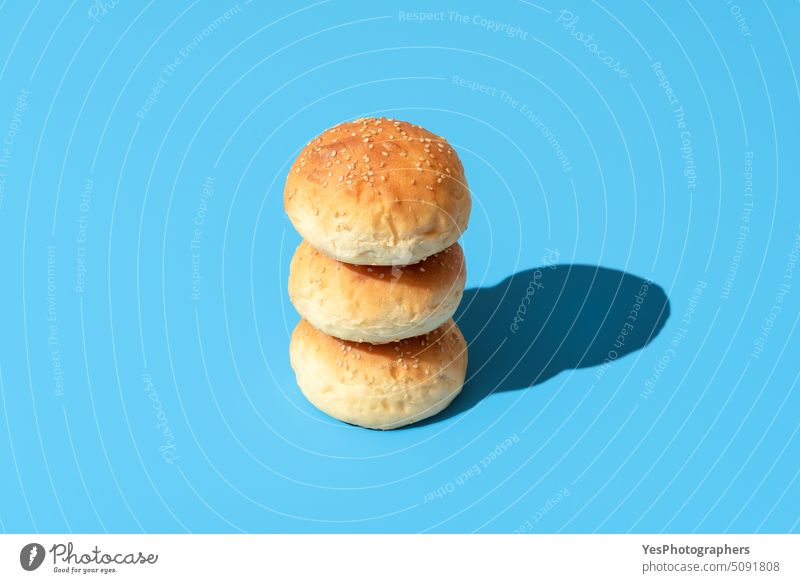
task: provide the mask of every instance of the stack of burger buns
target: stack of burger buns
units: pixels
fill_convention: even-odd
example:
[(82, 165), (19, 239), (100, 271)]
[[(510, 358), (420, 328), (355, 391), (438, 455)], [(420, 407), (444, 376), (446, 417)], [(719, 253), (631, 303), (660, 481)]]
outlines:
[(289, 172), (284, 193), (285, 210), (304, 240), (297, 248), (290, 267), (289, 296), (302, 318), (291, 338), (290, 356), (300, 389), (313, 405), (339, 420), (369, 428), (392, 429), (432, 416), (448, 406), (462, 388), (467, 366), (467, 345), (452, 317), (462, 297), (466, 275), (464, 255), (457, 241), (467, 226), (472, 204), (460, 158), (444, 139), (416, 125), (385, 118), (364, 118), (334, 126), (310, 142), (301, 152)]

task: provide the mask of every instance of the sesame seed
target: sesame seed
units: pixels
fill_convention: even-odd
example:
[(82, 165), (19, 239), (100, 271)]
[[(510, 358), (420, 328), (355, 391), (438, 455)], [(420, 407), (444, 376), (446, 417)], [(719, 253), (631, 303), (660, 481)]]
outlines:
[(337, 152), (335, 149), (331, 151), (331, 157), (335, 157), (337, 153)]

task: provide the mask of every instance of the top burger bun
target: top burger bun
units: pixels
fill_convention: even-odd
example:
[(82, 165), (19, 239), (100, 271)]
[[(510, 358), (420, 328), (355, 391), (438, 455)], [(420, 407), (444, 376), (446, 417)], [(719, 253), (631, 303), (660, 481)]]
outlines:
[(322, 133), (302, 150), (290, 170), (284, 192), (284, 207), (296, 229), (311, 245), (332, 258), (344, 262), (363, 265), (400, 265), (413, 264), (452, 245), (466, 228), (471, 210), (471, 199), (460, 159), (446, 140), (416, 125), (385, 118), (365, 118), (340, 124)]

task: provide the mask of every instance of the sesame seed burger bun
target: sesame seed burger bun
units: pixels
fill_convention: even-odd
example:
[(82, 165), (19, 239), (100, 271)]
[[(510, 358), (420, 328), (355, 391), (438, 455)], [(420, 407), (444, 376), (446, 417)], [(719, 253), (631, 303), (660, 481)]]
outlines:
[(419, 126), (385, 118), (365, 118), (340, 124), (322, 133), (303, 149), (289, 171), (284, 193), (284, 207), (296, 229), (310, 244), (331, 257), (344, 262), (363, 265), (402, 265), (415, 263), (452, 245), (466, 228), (471, 210), (471, 199), (460, 158), (444, 139)]
[(343, 341), (327, 335), (301, 319), (291, 338), (290, 357), (301, 390), (311, 403), (330, 416), (348, 423), (374, 429), (392, 429), (416, 422), (436, 414), (448, 406), (461, 390), (465, 378), (467, 363), (467, 344), (452, 319), (428, 334), (388, 344), (376, 345)]
[(318, 251), (304, 240), (297, 249), (291, 263), (288, 288), (292, 303), (303, 318), (325, 333), (346, 340), (379, 344), (424, 334), (438, 327), (452, 317), (462, 297), (466, 274), (464, 255), (458, 243), (413, 265), (401, 267), (354, 265), (337, 261)]

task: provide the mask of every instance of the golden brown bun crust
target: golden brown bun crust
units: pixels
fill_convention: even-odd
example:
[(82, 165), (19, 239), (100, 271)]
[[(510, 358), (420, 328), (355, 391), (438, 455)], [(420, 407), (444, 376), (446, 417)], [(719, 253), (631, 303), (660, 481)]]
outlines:
[(417, 264), (401, 267), (351, 265), (331, 259), (303, 241), (297, 249), (291, 263), (289, 281), (289, 294), (292, 302), (302, 317), (327, 334), (346, 340), (375, 343), (386, 343), (430, 332), (452, 317), (462, 297), (466, 274), (463, 251), (457, 243)]
[(438, 413), (452, 401), (462, 388), (467, 368), (467, 344), (452, 319), (428, 334), (394, 343), (379, 345), (342, 341), (321, 332), (302, 319), (292, 335), (290, 347), (291, 364), (296, 374), (298, 384), (305, 395), (317, 408), (342, 421), (375, 429), (391, 429), (412, 423)]
[(336, 125), (310, 142), (301, 152), (289, 172), (284, 193), (285, 210), (299, 233), (317, 249), (338, 260), (356, 264), (379, 265), (401, 265), (414, 263), (452, 245), (466, 228), (471, 210), (471, 200), (461, 161), (446, 140), (416, 125), (384, 118), (365, 118)]

